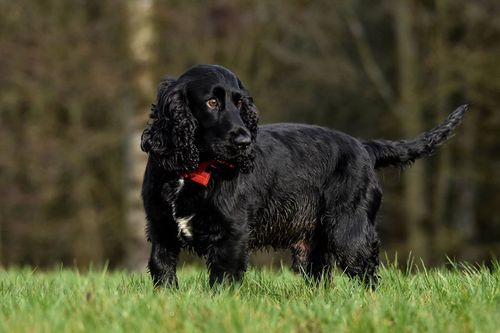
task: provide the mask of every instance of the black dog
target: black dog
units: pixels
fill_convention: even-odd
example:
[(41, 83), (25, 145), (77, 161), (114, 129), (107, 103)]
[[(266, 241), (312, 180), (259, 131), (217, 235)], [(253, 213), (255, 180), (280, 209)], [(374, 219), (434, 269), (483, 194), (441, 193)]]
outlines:
[(225, 279), (239, 280), (246, 270), (249, 250), (268, 246), (291, 249), (294, 269), (303, 272), (307, 278), (318, 279), (327, 272), (334, 260), (348, 275), (360, 277), (375, 284), (378, 262), (379, 242), (375, 228), (375, 218), (381, 202), (382, 193), (374, 170), (381, 167), (410, 165), (415, 159), (432, 154), (435, 147), (443, 143), (463, 118), (468, 106), (462, 106), (452, 113), (444, 123), (412, 140), (393, 141), (381, 140), (361, 141), (346, 134), (323, 127), (299, 124), (271, 124), (258, 127), (257, 111), (248, 92), (234, 74), (221, 66), (201, 65), (192, 68), (177, 79), (167, 79), (160, 83), (156, 103), (152, 108), (149, 123), (142, 136), (141, 148), (150, 155), (144, 177), (142, 195), (147, 218), (147, 235), (152, 247), (148, 267), (155, 285), (177, 285), (176, 266), (180, 248), (187, 248), (206, 258), (210, 274), (210, 285)]

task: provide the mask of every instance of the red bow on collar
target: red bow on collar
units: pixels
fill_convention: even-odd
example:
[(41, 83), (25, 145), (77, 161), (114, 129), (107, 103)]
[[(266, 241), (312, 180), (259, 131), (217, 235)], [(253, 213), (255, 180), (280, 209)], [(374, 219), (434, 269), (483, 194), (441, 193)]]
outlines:
[(199, 163), (198, 168), (194, 171), (183, 173), (180, 175), (184, 178), (190, 180), (206, 187), (208, 184), (211, 177), (211, 171), (208, 171), (208, 169), (213, 167), (218, 168), (216, 167), (224, 166), (230, 168), (235, 168), (235, 166), (229, 163), (223, 161), (213, 160), (208, 161), (204, 161)]

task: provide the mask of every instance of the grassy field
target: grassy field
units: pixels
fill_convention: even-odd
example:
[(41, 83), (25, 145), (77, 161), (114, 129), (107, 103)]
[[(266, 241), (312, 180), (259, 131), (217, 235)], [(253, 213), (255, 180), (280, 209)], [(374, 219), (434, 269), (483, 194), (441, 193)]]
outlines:
[(103, 271), (83, 273), (65, 269), (46, 272), (34, 272), (30, 270), (0, 270), (0, 332), (200, 332), (469, 332), (500, 332), (500, 265), (496, 263), (491, 271), (485, 268), (462, 268), (422, 271), (406, 274), (394, 267), (381, 269), (381, 284), (377, 291), (371, 292), (337, 272), (332, 284), (315, 287), (307, 286), (300, 277), (286, 270), (272, 271), (251, 270), (241, 285), (231, 288), (221, 288), (215, 291), (208, 288), (206, 271), (193, 268), (182, 268), (179, 273), (180, 285), (178, 290), (153, 290), (147, 275)]

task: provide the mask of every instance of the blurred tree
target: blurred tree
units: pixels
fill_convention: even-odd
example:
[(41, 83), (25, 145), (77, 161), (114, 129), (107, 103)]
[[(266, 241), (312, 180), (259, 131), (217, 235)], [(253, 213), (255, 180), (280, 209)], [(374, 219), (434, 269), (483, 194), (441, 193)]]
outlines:
[(52, 265), (61, 262), (83, 266), (108, 260), (112, 266), (145, 267), (144, 218), (138, 194), (145, 155), (138, 150), (140, 130), (146, 122), (149, 104), (155, 99), (155, 85), (165, 74), (178, 75), (196, 63), (220, 63), (237, 73), (252, 93), (259, 108), (262, 122), (292, 121), (322, 124), (362, 137), (408, 138), (438, 123), (457, 105), (469, 101), (473, 106), (456, 138), (441, 148), (436, 157), (421, 161), (401, 176), (398, 169), (381, 171), (385, 197), (380, 227), (386, 250), (415, 251), (437, 265), (446, 255), (478, 260), (500, 253), (499, 171), (500, 87), (500, 47), (496, 41), (500, 38), (500, 2), (491, 0), (472, 1), (426, 0), (347, 0), (342, 2), (290, 0), (214, 0), (201, 2), (192, 0), (76, 1), (49, 0), (44, 2), (0, 0), (0, 197), (0, 264)]
[[(433, 43), (434, 50), (431, 54), (432, 60), (434, 64), (436, 75), (436, 84), (438, 88), (435, 92), (437, 123), (446, 117), (451, 107), (448, 100), (453, 91), (453, 79), (449, 60), (453, 53), (450, 49), (448, 38), (451, 23), (451, 16), (449, 12), (449, 5), (447, 0), (436, 1), (435, 18), (435, 31)], [(434, 232), (433, 241), (433, 249), (439, 252), (443, 252), (447, 250), (442, 246), (442, 240), (446, 234), (445, 226), (446, 212), (446, 205), (450, 195), (451, 175), (452, 172), (451, 149), (443, 149), (437, 157), (436, 176), (436, 182), (433, 199), (434, 203), (432, 220)]]
[(99, 264), (108, 259), (114, 263), (121, 255), (123, 208), (123, 147), (120, 139), (125, 123), (121, 107), (117, 102), (132, 91), (127, 78), (132, 67), (128, 55), (127, 33), (124, 6), (120, 1), (105, 1), (66, 2), (54, 0), (35, 2), (22, 0), (14, 2), (1, 0), (0, 5), (0, 122), (1, 173), (0, 183), (2, 230), (3, 264), (51, 265), (61, 261), (85, 266), (92, 262)]
[[(418, 61), (419, 50), (415, 33), (416, 6), (413, 0), (401, 0), (394, 3), (394, 18), (399, 78), (398, 82), (399, 90), (399, 100), (397, 104), (397, 110), (404, 138), (412, 138), (423, 132), (426, 128), (423, 121), (421, 95), (419, 90), (420, 82), (420, 67)], [(424, 229), (424, 225), (428, 213), (427, 208), (425, 182), (425, 161), (421, 160), (414, 164), (411, 169), (405, 170), (404, 177), (405, 192), (404, 190), (405, 219), (409, 232), (409, 246), (412, 252), (418, 257), (428, 258), (426, 251), (428, 247), (427, 234)]]
[(132, 101), (128, 98), (124, 106), (130, 112), (127, 116), (126, 145), (128, 182), (126, 187), (127, 207), (126, 215), (128, 231), (128, 238), (126, 244), (126, 257), (123, 264), (130, 269), (143, 271), (146, 267), (148, 252), (148, 247), (145, 236), (145, 217), (140, 195), (142, 180), (146, 164), (146, 155), (140, 150), (140, 141), (142, 130), (147, 119), (147, 110), (148, 100), (152, 98), (156, 89), (151, 65), (154, 55), (153, 45), (155, 32), (152, 18), (153, 0), (136, 0), (128, 2), (128, 13), (130, 28), (130, 34), (129, 38), (131, 54), (138, 67), (135, 78), (138, 90), (138, 100)]
[(497, 110), (500, 100), (500, 68), (497, 63), (500, 56), (500, 47), (496, 41), (500, 36), (500, 25), (498, 19), (500, 12), (500, 3), (493, 1), (474, 2), (461, 1), (454, 4), (453, 9), (458, 23), (450, 37), (454, 44), (457, 56), (456, 66), (459, 76), (461, 93), (471, 102), (475, 111), (464, 126), (464, 135), (457, 137), (458, 168), (453, 179), (454, 199), (457, 203), (455, 208), (451, 210), (452, 227), (457, 239), (455, 247), (450, 250), (458, 256), (470, 259), (479, 257), (485, 259), (492, 253), (498, 253), (500, 248), (498, 238), (494, 242), (495, 236), (500, 234), (500, 218), (497, 212), (500, 199), (500, 186), (499, 161), (500, 141), (498, 137), (500, 126), (500, 115)]

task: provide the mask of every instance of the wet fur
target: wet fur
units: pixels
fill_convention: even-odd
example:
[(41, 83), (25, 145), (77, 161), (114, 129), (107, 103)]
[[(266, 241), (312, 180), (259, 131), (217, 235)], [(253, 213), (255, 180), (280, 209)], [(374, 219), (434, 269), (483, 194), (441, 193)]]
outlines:
[[(176, 89), (175, 80), (160, 85), (157, 102), (153, 107), (150, 122), (144, 133), (141, 147), (150, 154), (144, 178), (142, 194), (147, 218), (147, 236), (152, 245), (148, 267), (155, 285), (177, 285), (176, 268), (179, 251), (184, 247), (206, 258), (212, 285), (227, 279), (240, 281), (247, 267), (249, 251), (269, 246), (291, 250), (294, 269), (303, 273), (307, 279), (318, 280), (328, 272), (334, 262), (348, 274), (374, 284), (377, 280), (379, 241), (375, 228), (375, 218), (383, 196), (375, 172), (376, 167), (406, 165), (433, 152), (434, 148), (448, 138), (452, 130), (462, 119), (467, 107), (458, 108), (444, 124), (412, 141), (393, 141), (383, 140), (361, 141), (346, 134), (324, 127), (300, 124), (271, 124), (257, 127), (257, 113), (251, 97), (247, 96), (238, 122), (242, 121), (252, 137), (251, 150), (231, 160), (235, 168), (213, 167), (210, 183), (205, 187), (181, 177), (182, 172), (195, 169), (199, 161), (214, 158), (208, 151), (203, 152), (203, 137), (197, 137), (199, 122), (188, 107), (197, 103), (188, 100), (189, 92)], [(214, 85), (220, 80), (244, 89), (240, 81), (231, 72), (219, 66), (197, 66), (191, 78), (211, 76), (213, 80), (199, 80), (201, 84)], [(217, 153), (219, 159), (225, 157)]]

